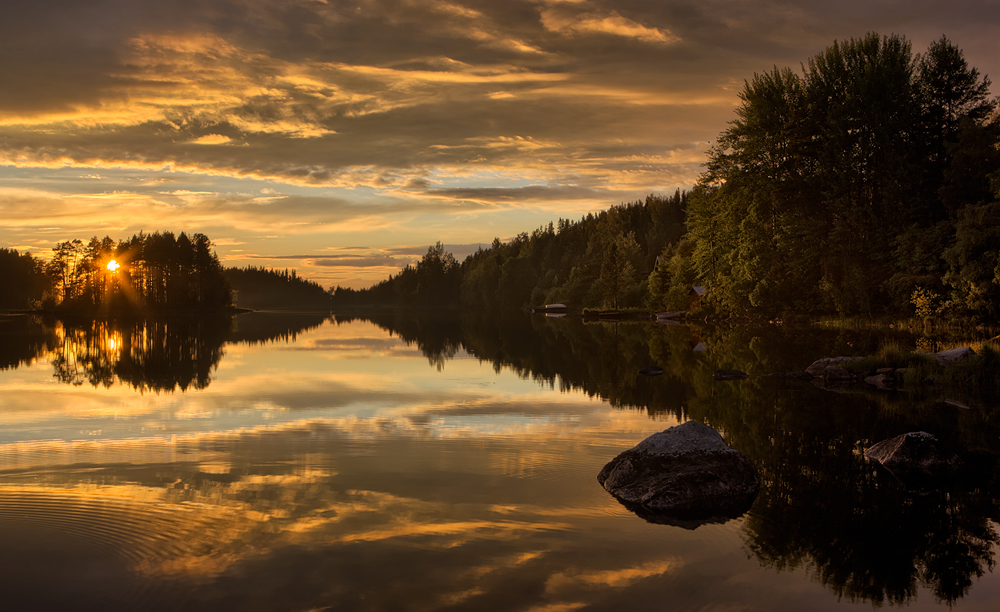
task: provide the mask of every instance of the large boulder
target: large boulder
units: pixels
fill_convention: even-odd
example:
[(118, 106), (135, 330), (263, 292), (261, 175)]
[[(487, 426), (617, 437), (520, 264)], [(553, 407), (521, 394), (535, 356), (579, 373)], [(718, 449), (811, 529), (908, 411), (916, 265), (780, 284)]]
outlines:
[(923, 480), (929, 477), (937, 477), (949, 474), (958, 468), (961, 464), (959, 457), (949, 450), (932, 434), (920, 431), (907, 433), (878, 443), (865, 450), (865, 456), (878, 462), (903, 481), (918, 479)]
[(760, 479), (757, 470), (746, 456), (726, 445), (719, 433), (714, 428), (690, 421), (653, 435), (616, 457), (601, 470), (598, 479), (604, 488), (635, 513), (651, 522), (677, 524), (691, 528), (707, 522), (719, 522), (740, 516), (748, 510), (759, 491)]

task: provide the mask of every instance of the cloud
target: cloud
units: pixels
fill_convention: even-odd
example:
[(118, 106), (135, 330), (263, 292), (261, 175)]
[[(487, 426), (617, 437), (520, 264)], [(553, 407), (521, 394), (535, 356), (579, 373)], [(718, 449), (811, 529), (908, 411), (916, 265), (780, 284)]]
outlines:
[(213, 145), (223, 145), (232, 143), (233, 141), (231, 137), (219, 134), (207, 134), (190, 141), (194, 144)]
[[(336, 4), (303, 3), (296, 9), (313, 14), (317, 25), (338, 33), (351, 25), (364, 33), (378, 26), (402, 35), (377, 51), (395, 53), (393, 60), (372, 55), (364, 62), (340, 46), (318, 39), (304, 22), (291, 23), (289, 13), (248, 11), (230, 31), (191, 28), (202, 8), (187, 18), (172, 13), (158, 29), (149, 6), (141, 3), (118, 40), (110, 35), (103, 40), (115, 62), (103, 68), (113, 75), (90, 102), (78, 100), (72, 90), (64, 103), (29, 106), (4, 114), (0, 126), (4, 139), (0, 162), (27, 167), (135, 168), (155, 171), (166, 167), (190, 173), (278, 180), (292, 184), (378, 188), (387, 175), (415, 178), (428, 168), (475, 161), (505, 164), (511, 157), (545, 153), (555, 156), (578, 144), (580, 129), (566, 130), (569, 125), (604, 125), (586, 118), (599, 104), (579, 104), (585, 97), (615, 95), (624, 100), (639, 100), (643, 94), (588, 85), (549, 50), (530, 62), (499, 50), (468, 53), (457, 38), (506, 42), (508, 47), (540, 49), (548, 44), (540, 23), (514, 19), (514, 14), (489, 7), (454, 3), (370, 3), (357, 12)], [(611, 12), (580, 27), (655, 39), (654, 29), (638, 30), (638, 23)], [(275, 38), (278, 27), (298, 27), (308, 34), (295, 42)], [(569, 121), (561, 128), (546, 119), (560, 103)], [(494, 116), (493, 127), (483, 134), (482, 116)], [(415, 24), (421, 24), (425, 40), (414, 40)], [(84, 35), (63, 24), (75, 37)], [(218, 145), (239, 144), (221, 151)]]
[(466, 188), (432, 189), (424, 192), (428, 195), (445, 199), (466, 200), (488, 203), (505, 202), (523, 204), (571, 200), (592, 200), (602, 197), (592, 189), (573, 186), (549, 186), (533, 185), (524, 187), (506, 188)]
[(578, 14), (574, 15), (558, 9), (547, 8), (541, 11), (542, 22), (546, 29), (554, 32), (580, 35), (593, 34), (601, 34), (618, 36), (646, 43), (670, 44), (681, 40), (668, 30), (656, 27), (650, 27), (644, 26), (613, 11), (605, 15), (592, 13)]
[(294, 260), (308, 262), (312, 265), (324, 267), (356, 267), (360, 268), (371, 267), (403, 267), (412, 261), (412, 258), (399, 259), (391, 255), (380, 254), (368, 255), (358, 255), (346, 254), (344, 255), (276, 255), (272, 256), (262, 255), (254, 255), (248, 258), (253, 259), (263, 259), (275, 261), (286, 260)]

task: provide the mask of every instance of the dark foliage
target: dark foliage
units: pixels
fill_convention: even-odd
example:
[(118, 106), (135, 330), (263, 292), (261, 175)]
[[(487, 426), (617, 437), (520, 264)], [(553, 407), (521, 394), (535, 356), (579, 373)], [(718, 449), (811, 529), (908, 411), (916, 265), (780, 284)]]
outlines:
[(0, 280), (4, 288), (0, 295), (0, 310), (26, 309), (37, 308), (40, 304), (50, 286), (49, 280), (45, 273), (43, 263), (29, 253), (22, 254), (15, 250), (0, 248)]
[(997, 120), (997, 101), (989, 97), (990, 81), (965, 62), (962, 52), (943, 36), (922, 55), (914, 55), (904, 37), (871, 35), (835, 44), (808, 61), (801, 75), (784, 68), (757, 75), (744, 86), (736, 118), (721, 135), (691, 201), (689, 226), (694, 243), (693, 264), (701, 283), (712, 287), (719, 307), (735, 313), (827, 312), (850, 316), (905, 312), (918, 294), (924, 297), (925, 314), (944, 313), (991, 318), (997, 314), (996, 232), (990, 229), (997, 195), (989, 179), (1000, 171), (1000, 125)]
[(367, 289), (355, 290), (338, 287), (333, 291), (336, 307), (387, 305), (430, 307), (460, 307), (484, 311), (510, 310), (552, 303), (566, 303), (574, 308), (642, 306), (647, 293), (647, 278), (664, 249), (676, 243), (683, 234), (687, 194), (678, 191), (671, 197), (648, 196), (645, 201), (619, 205), (597, 214), (589, 214), (577, 221), (562, 219), (504, 242), (497, 238), (488, 248), (481, 248), (460, 264), (438, 242), (417, 264)]
[(126, 312), (138, 314), (169, 311), (210, 311), (232, 306), (232, 297), (229, 287), (222, 275), (222, 268), (209, 238), (199, 233), (189, 237), (183, 232), (176, 237), (170, 232), (150, 234), (141, 233), (116, 244), (110, 237), (92, 238), (86, 246), (79, 240), (65, 241), (53, 248), (53, 256), (46, 267), (51, 289), (43, 303), (43, 307), (61, 312), (91, 315)]
[(234, 303), (241, 308), (258, 309), (305, 310), (329, 311), (332, 304), (332, 297), (322, 286), (297, 275), (293, 269), (290, 273), (287, 269), (281, 271), (255, 267), (227, 268), (222, 273), (234, 292)]

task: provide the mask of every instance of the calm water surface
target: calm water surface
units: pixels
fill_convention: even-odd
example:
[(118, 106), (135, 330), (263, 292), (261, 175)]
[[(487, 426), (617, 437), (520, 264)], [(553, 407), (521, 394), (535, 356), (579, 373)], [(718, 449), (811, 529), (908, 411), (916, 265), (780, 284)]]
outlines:
[[(995, 610), (1000, 604), (1000, 580), (996, 573), (998, 503), (996, 410), (965, 397), (972, 410), (944, 406), (935, 398), (906, 398), (854, 390), (838, 393), (762, 377), (771, 372), (801, 370), (816, 357), (865, 351), (885, 338), (827, 330), (714, 331), (646, 324), (595, 324), (538, 317), (488, 322), (379, 315), (374, 320), (256, 313), (212, 321), (65, 323), (20, 317), (0, 318), (0, 585), (5, 609), (146, 610), (841, 610), (905, 604), (909, 609)], [(605, 462), (649, 435), (690, 418), (712, 425), (760, 467), (765, 484), (751, 512), (737, 520), (690, 529), (646, 523), (601, 489), (595, 478)], [(910, 491), (860, 456), (864, 445), (917, 428), (933, 432), (961, 452), (968, 466), (945, 490)], [(725, 366), (754, 374), (748, 382), (716, 383), (710, 373)], [(641, 378), (634, 372), (656, 362), (668, 370), (663, 377)], [(904, 336), (895, 340), (925, 347), (941, 339)]]

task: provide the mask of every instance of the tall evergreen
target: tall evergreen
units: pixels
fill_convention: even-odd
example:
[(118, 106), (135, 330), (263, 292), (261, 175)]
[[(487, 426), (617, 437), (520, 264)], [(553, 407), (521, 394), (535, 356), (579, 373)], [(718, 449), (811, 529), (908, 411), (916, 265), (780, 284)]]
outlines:
[[(960, 51), (945, 37), (933, 43), (925, 55), (915, 56), (904, 37), (871, 35), (835, 44), (808, 61), (801, 74), (779, 68), (753, 77), (742, 90), (736, 118), (718, 139), (690, 203), (688, 225), (695, 247), (692, 260), (701, 281), (710, 286), (720, 307), (732, 312), (830, 311), (852, 316), (904, 310), (913, 291), (931, 286), (958, 311), (983, 313), (982, 304), (964, 298), (973, 290), (958, 280), (958, 256), (947, 257), (966, 207), (985, 205), (997, 199), (988, 178), (999, 170), (996, 101), (988, 98), (989, 81), (967, 65)], [(977, 277), (980, 284), (994, 281), (984, 273)]]
[(80, 239), (61, 241), (52, 250), (52, 258), (44, 265), (32, 256), (0, 248), (0, 282), (12, 289), (3, 293), (0, 308), (44, 308), (89, 314), (128, 311), (139, 313), (162, 311), (203, 311), (220, 309), (232, 305), (231, 291), (222, 274), (222, 267), (208, 237), (201, 233), (188, 237), (184, 232), (176, 237), (170, 232), (150, 234), (141, 233), (116, 243), (110, 236), (99, 239), (95, 236), (86, 244)]

